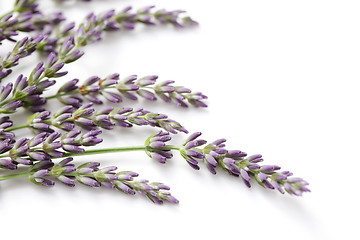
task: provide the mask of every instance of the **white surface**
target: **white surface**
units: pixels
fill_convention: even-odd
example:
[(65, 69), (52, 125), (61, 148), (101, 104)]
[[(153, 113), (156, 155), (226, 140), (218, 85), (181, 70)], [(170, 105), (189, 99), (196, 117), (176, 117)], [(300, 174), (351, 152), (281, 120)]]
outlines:
[[(262, 153), (267, 164), (277, 164), (310, 182), (311, 193), (301, 198), (293, 197), (262, 189), (254, 183), (252, 189), (247, 189), (240, 180), (221, 173), (213, 177), (204, 166), (197, 172), (191, 169), (178, 154), (164, 166), (147, 158), (144, 153), (118, 154), (98, 156), (89, 159), (117, 165), (122, 170), (133, 170), (139, 172), (141, 177), (166, 183), (172, 187), (172, 194), (180, 199), (180, 205), (157, 206), (141, 196), (133, 197), (105, 189), (93, 189), (80, 186), (70, 189), (60, 184), (51, 189), (40, 188), (24, 179), (4, 182), (0, 186), (0, 223), (3, 234), (29, 239), (62, 238), (113, 239), (157, 239), (182, 239), (187, 237), (206, 239), (281, 239), (287, 237), (293, 239), (358, 239), (359, 193), (358, 186), (360, 117), (359, 112), (360, 16), (358, 12), (360, 5), (358, 1), (291, 1), (287, 0), (217, 1), (159, 1), (113, 1), (109, 0), (64, 7), (67, 17), (80, 19), (90, 10), (120, 9), (129, 4), (140, 6), (154, 4), (161, 8), (187, 10), (201, 25), (195, 28), (178, 31), (170, 27), (139, 28), (135, 31), (106, 35), (102, 42), (86, 47), (86, 56), (65, 68), (71, 72), (67, 78), (78, 77), (83, 79), (91, 75), (105, 76), (118, 71), (122, 76), (158, 74), (162, 80), (171, 79), (196, 91), (201, 91), (209, 96), (209, 109), (182, 109), (160, 102), (125, 102), (132, 106), (143, 106), (151, 110), (164, 113), (184, 124), (191, 131), (202, 131), (209, 141), (226, 136), (230, 149), (240, 149), (251, 154)], [(107, 134), (104, 146), (142, 144), (145, 138), (156, 130), (138, 127), (130, 130), (118, 129)], [(174, 138), (180, 142), (184, 135)], [(1, 6), (9, 5), (1, 0)], [(29, 66), (34, 63), (27, 59)]]

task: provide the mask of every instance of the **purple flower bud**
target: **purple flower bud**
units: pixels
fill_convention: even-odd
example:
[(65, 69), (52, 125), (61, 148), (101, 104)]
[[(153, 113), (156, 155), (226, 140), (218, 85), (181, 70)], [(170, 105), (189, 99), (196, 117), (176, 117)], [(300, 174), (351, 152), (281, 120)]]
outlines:
[(166, 162), (167, 158), (160, 154), (156, 152), (152, 152), (154, 153), (150, 153), (152, 159), (153, 159), (159, 162), (160, 163), (164, 164)]
[(35, 182), (43, 186), (49, 187), (54, 185), (55, 183), (54, 181), (44, 178), (35, 178), (35, 180), (34, 178)]
[(59, 176), (57, 179), (59, 180), (64, 184), (70, 187), (74, 187), (75, 185), (75, 183), (73, 179), (70, 179), (70, 178), (63, 175)]
[(220, 147), (225, 147), (224, 143), (226, 142), (226, 139), (222, 138), (222, 139), (215, 140), (215, 141), (211, 143), (214, 145)]
[(216, 171), (213, 165), (212, 165), (208, 162), (206, 162), (206, 166), (210, 172), (211, 173), (215, 175), (216, 173)]
[(203, 159), (204, 157), (204, 156), (201, 152), (194, 150), (185, 150), (185, 153), (189, 156), (194, 157), (199, 159)]
[(218, 164), (216, 160), (212, 155), (208, 154), (206, 154), (205, 157), (206, 162), (207, 162), (212, 166), (214, 167), (218, 165), (216, 164)]
[(260, 180), (262, 181), (267, 180), (268, 176), (269, 175), (259, 172), (261, 173), (257, 173), (259, 174), (257, 175)]
[(99, 187), (102, 185), (99, 182), (91, 178), (83, 176), (78, 176), (77, 179), (80, 183), (82, 183), (91, 187)]
[(76, 85), (79, 81), (78, 79), (74, 79), (68, 82), (63, 85), (62, 86), (59, 90), (59, 92), (68, 92), (76, 90), (78, 87)]
[(14, 162), (10, 159), (0, 159), (0, 168), (4, 168), (6, 169), (13, 170), (17, 169), (17, 165), (13, 163)]
[(4, 100), (8, 97), (11, 92), (13, 88), (13, 84), (11, 83), (9, 83), (5, 86), (1, 86), (0, 91), (0, 102)]
[(135, 172), (129, 171), (122, 171), (124, 172), (120, 172), (116, 174), (118, 176), (118, 180), (122, 180), (131, 181), (133, 180), (133, 177), (137, 177), (139, 174)]
[(263, 172), (268, 173), (270, 173), (280, 169), (280, 167), (275, 165), (265, 165), (263, 166), (262, 166), (260, 170)]
[(69, 63), (73, 62), (77, 60), (84, 55), (84, 52), (79, 50), (80, 49), (77, 49), (75, 50), (65, 57), (64, 62), (65, 63)]
[(148, 145), (152, 148), (162, 148), (166, 146), (166, 144), (165, 143), (160, 141), (155, 141), (157, 142), (153, 142)]
[(45, 154), (45, 153), (38, 151), (30, 151), (26, 153), (28, 154), (27, 155), (32, 158), (36, 160), (43, 161), (43, 160), (47, 160), (49, 159), (48, 155)]
[(282, 194), (286, 193), (284, 191), (279, 185), (276, 181), (272, 180), (271, 183), (274, 187), (276, 189)]
[(84, 81), (83, 85), (85, 86), (89, 86), (99, 81), (101, 79), (97, 76), (92, 76), (90, 77)]
[(242, 158), (246, 156), (246, 153), (243, 152), (239, 150), (231, 150), (227, 152), (229, 157), (232, 158), (236, 158), (237, 160)]
[(47, 169), (42, 169), (38, 171), (33, 174), (32, 176), (36, 178), (40, 178), (46, 176), (49, 172), (49, 170)]
[(119, 181), (115, 181), (115, 186), (118, 190), (122, 191), (127, 194), (132, 195), (136, 194), (135, 193), (135, 191), (128, 185), (124, 183)]
[(32, 162), (30, 160), (18, 157), (19, 158), (13, 158), (13, 161), (19, 164), (26, 165), (32, 165)]
[(53, 52), (51, 52), (48, 56), (45, 62), (45, 66), (50, 67), (54, 65), (57, 61), (58, 60), (57, 55)]
[(13, 101), (9, 103), (8, 103), (3, 106), (2, 107), (3, 111), (1, 112), (6, 113), (14, 113), (16, 110), (18, 108), (22, 106), (23, 106), (23, 102), (21, 101)]
[(199, 137), (202, 133), (200, 132), (196, 132), (192, 134), (185, 140), (185, 143), (187, 143), (194, 140)]
[(206, 144), (206, 141), (204, 140), (196, 140), (188, 142), (185, 146), (185, 149), (189, 149), (193, 148)]
[(77, 146), (71, 145), (66, 145), (65, 143), (62, 147), (65, 151), (75, 153), (80, 153), (85, 151), (84, 149)]

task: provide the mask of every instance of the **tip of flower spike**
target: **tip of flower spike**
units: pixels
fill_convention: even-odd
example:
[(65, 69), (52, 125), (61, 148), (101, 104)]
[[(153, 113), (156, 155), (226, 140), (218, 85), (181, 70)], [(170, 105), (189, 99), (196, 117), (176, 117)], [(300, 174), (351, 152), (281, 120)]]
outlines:
[(168, 198), (166, 200), (171, 203), (178, 204), (179, 204), (179, 200), (174, 197), (170, 195), (169, 197), (168, 195)]

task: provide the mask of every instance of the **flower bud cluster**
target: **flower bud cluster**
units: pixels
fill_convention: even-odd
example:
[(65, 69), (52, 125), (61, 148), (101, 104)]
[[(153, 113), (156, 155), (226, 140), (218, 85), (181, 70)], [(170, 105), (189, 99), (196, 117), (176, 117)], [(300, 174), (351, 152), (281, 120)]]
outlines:
[(14, 142), (14, 140), (15, 134), (11, 132), (8, 132), (7, 129), (8, 128), (14, 125), (13, 124), (13, 123), (8, 116), (5, 116), (0, 118), (0, 141), (7, 140), (11, 141), (9, 142)]
[(132, 11), (132, 7), (129, 6), (118, 12), (112, 10), (96, 15), (93, 13), (88, 14), (82, 23), (75, 30), (75, 23), (68, 23), (63, 30), (59, 32), (48, 30), (46, 33), (46, 43), (42, 44), (39, 49), (43, 51), (52, 52), (58, 52), (58, 46), (61, 46), (64, 42), (64, 37), (73, 37), (75, 45), (80, 46), (84, 46), (99, 41), (103, 32), (106, 31), (117, 31), (123, 29), (130, 30), (134, 29), (136, 24), (156, 25), (156, 23), (167, 24), (165, 23), (181, 28), (186, 26), (197, 25), (197, 22), (192, 19), (188, 16), (181, 16), (186, 12), (177, 10), (175, 11), (169, 11), (162, 9), (153, 12), (154, 6), (145, 7), (137, 10), (138, 11)]
[(48, 161), (54, 158), (62, 157), (67, 153), (79, 153), (84, 152), (83, 146), (93, 146), (99, 144), (103, 140), (96, 137), (102, 132), (99, 130), (94, 130), (87, 133), (83, 134), (78, 130), (73, 130), (63, 135), (57, 132), (49, 133), (43, 132), (30, 139), (26, 138), (22, 138), (14, 142), (9, 139), (6, 139), (0, 142), (0, 168), (4, 168), (12, 170), (17, 168), (17, 164), (28, 165), (32, 165), (34, 161)]
[(71, 106), (65, 106), (52, 115), (47, 111), (36, 113), (31, 116), (28, 120), (28, 124), (33, 130), (41, 131), (52, 132), (54, 127), (67, 131), (74, 129), (77, 126), (87, 130), (93, 130), (99, 127), (105, 129), (110, 130), (117, 126), (129, 128), (134, 125), (143, 126), (149, 126), (161, 128), (167, 131), (175, 134), (179, 131), (187, 133), (186, 129), (176, 121), (169, 119), (166, 115), (149, 112), (143, 109), (121, 108), (116, 108), (116, 109), (109, 107), (99, 111), (95, 111), (95, 109), (91, 107), (93, 103), (89, 103), (77, 108), (77, 109)]
[[(129, 76), (119, 81), (119, 74), (115, 73), (103, 79), (96, 76), (93, 76), (84, 81), (82, 85), (78, 85), (79, 79), (74, 79), (64, 84), (58, 91), (58, 98), (62, 103), (71, 105), (75, 107), (80, 107), (83, 98), (96, 104), (102, 104), (102, 100), (98, 98), (100, 95), (109, 101), (117, 103), (122, 102), (123, 97), (132, 100), (138, 100), (137, 95), (154, 102), (158, 97), (167, 102), (172, 102), (179, 106), (188, 107), (188, 104), (198, 107), (208, 107), (203, 101), (208, 97), (199, 92), (193, 92), (189, 89), (181, 86), (173, 86), (174, 81), (170, 80), (164, 81), (157, 84), (155, 83), (159, 76), (152, 75), (139, 78), (135, 75)], [(116, 89), (118, 92), (111, 91)]]
[[(50, 53), (45, 63), (42, 62), (38, 63), (31, 73), (29, 79), (21, 74), (17, 79), (14, 84), (10, 83), (4, 86), (0, 86), (0, 113), (14, 113), (16, 109), (23, 106), (29, 108), (34, 111), (42, 111), (44, 110), (43, 106), (47, 100), (42, 96), (43, 91), (55, 84), (55, 80), (49, 80), (49, 78), (57, 78), (65, 75), (68, 73), (66, 71), (60, 72), (65, 64), (55, 53)], [(12, 93), (12, 96), (9, 94)]]
[(19, 60), (24, 57), (28, 56), (35, 51), (39, 43), (43, 40), (43, 35), (39, 34), (35, 36), (30, 38), (29, 37), (25, 37), (16, 43), (14, 47), (11, 52), (8, 53), (0, 62), (0, 80), (1, 80), (6, 77), (13, 71), (9, 68), (11, 68), (19, 64)]
[(61, 12), (57, 12), (45, 15), (38, 9), (38, 5), (37, 0), (16, 0), (14, 6), (14, 13), (8, 14), (1, 18), (0, 19), (0, 44), (5, 39), (12, 41), (17, 41), (13, 38), (18, 35), (18, 32), (30, 32), (38, 30), (43, 30), (45, 26), (54, 26), (65, 20)]
[(137, 192), (148, 197), (153, 203), (161, 204), (165, 202), (178, 203), (178, 200), (170, 194), (168, 186), (162, 183), (156, 182), (150, 182), (147, 180), (135, 180), (133, 179), (139, 175), (137, 173), (130, 171), (125, 171), (115, 172), (118, 168), (114, 166), (99, 168), (100, 163), (96, 162), (89, 162), (76, 167), (72, 162), (73, 158), (69, 157), (64, 159), (57, 164), (55, 164), (50, 160), (39, 162), (30, 167), (29, 172), (29, 180), (35, 184), (43, 186), (53, 186), (55, 182), (53, 178), (70, 187), (75, 187), (75, 181), (91, 187), (99, 187), (104, 186), (111, 189), (116, 189), (129, 195), (133, 195)]
[(163, 164), (165, 163), (167, 159), (171, 159), (173, 156), (170, 149), (166, 149), (166, 142), (170, 141), (172, 139), (171, 138), (168, 132), (159, 131), (159, 132), (151, 136), (145, 141), (145, 145), (146, 149), (145, 151), (148, 156), (153, 159)]
[(181, 146), (166, 145), (171, 139), (168, 133), (160, 132), (149, 137), (145, 143), (147, 155), (161, 163), (165, 163), (167, 159), (172, 158), (171, 150), (179, 150), (181, 155), (194, 170), (200, 170), (199, 161), (203, 161), (212, 174), (216, 174), (216, 167), (220, 167), (224, 171), (232, 176), (239, 177), (243, 180), (246, 186), (251, 187), (250, 182), (252, 178), (260, 185), (268, 189), (276, 189), (281, 193), (287, 192), (290, 194), (300, 196), (302, 193), (311, 191), (307, 187), (308, 183), (302, 179), (291, 177), (292, 173), (288, 171), (279, 171), (281, 167), (274, 165), (259, 165), (263, 160), (261, 155), (256, 155), (248, 156), (245, 152), (238, 150), (229, 150), (225, 149), (225, 145), (226, 139), (220, 139), (208, 144), (206, 140), (200, 139), (201, 133), (197, 132), (192, 134), (185, 140)]
[(33, 16), (33, 13), (29, 11), (25, 11), (15, 16), (13, 14), (9, 14), (4, 17), (0, 20), (0, 43), (5, 39), (12, 41), (17, 41), (13, 37), (17, 36), (19, 31), (22, 32), (30, 32), (35, 30), (35, 26), (31, 20)]

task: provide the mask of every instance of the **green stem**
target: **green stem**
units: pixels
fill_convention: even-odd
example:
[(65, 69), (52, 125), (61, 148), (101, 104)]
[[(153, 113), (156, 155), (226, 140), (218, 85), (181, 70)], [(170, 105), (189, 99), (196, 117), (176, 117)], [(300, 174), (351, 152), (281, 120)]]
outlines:
[[(64, 96), (78, 94), (80, 93), (80, 90), (76, 90), (69, 92), (57, 93), (53, 95), (46, 97), (45, 97), (47, 100), (57, 98)], [(106, 89), (116, 89), (116, 86), (106, 86), (108, 87), (104, 87), (100, 88), (100, 91)], [(154, 90), (154, 88), (150, 86), (144, 86), (140, 88), (144, 89), (142, 88)]]
[(16, 130), (25, 128), (29, 128), (30, 126), (26, 123), (27, 124), (23, 124), (10, 127), (5, 129), (5, 132), (8, 132)]
[[(127, 147), (111, 148), (99, 149), (89, 150), (79, 153), (66, 153), (64, 157), (81, 156), (91, 155), (109, 153), (121, 152), (140, 151), (144, 151), (150, 148), (151, 147), (141, 146), (134, 146), (132, 147)], [(181, 149), (177, 146), (175, 145), (168, 145), (165, 147), (160, 149), (167, 150), (177, 150)]]
[(78, 94), (80, 92), (79, 90), (75, 90), (75, 91), (60, 93), (55, 94), (44, 98), (48, 99), (47, 100), (56, 98), (68, 95)]
[[(52, 157), (52, 159), (62, 158), (67, 157), (81, 156), (94, 155), (108, 153), (124, 152), (137, 151), (144, 151), (153, 149), (151, 147), (143, 146), (134, 146), (132, 147), (127, 147), (109, 148), (99, 149), (87, 150), (83, 152), (79, 153), (73, 153), (67, 152), (64, 156), (60, 157)], [(162, 148), (158, 148), (161, 150), (180, 150), (180, 147), (176, 145), (168, 145)], [(10, 157), (9, 153), (5, 155), (0, 155), (0, 158)], [(34, 148), (30, 150), (40, 150), (40, 148)], [(27, 159), (34, 160), (28, 157), (23, 157)]]
[[(119, 152), (140, 151), (144, 151), (150, 148), (151, 147), (141, 146), (134, 146), (132, 147), (128, 147), (110, 148), (100, 149), (88, 150), (81, 153), (67, 153), (62, 157), (53, 157), (53, 159), (67, 157), (78, 156), (82, 156), (99, 154), (110, 153)], [(0, 176), (0, 181), (2, 181), (10, 179), (24, 177), (25, 177), (32, 173), (28, 171), (24, 172), (6, 175)], [(168, 145), (160, 149), (167, 150), (180, 150), (180, 147), (175, 145)], [(4, 156), (0, 156), (1, 157), (6, 157), (5, 154)]]
[(144, 146), (136, 146), (134, 147), (129, 147), (111, 148), (99, 149), (89, 150), (79, 153), (67, 153), (66, 152), (65, 157), (76, 156), (82, 156), (99, 154), (110, 153), (119, 152), (138, 151), (142, 151), (146, 150), (146, 147)]
[[(47, 100), (56, 98), (69, 95), (79, 94), (80, 92), (80, 90), (74, 90), (74, 91), (59, 93), (57, 93), (53, 95), (46, 97), (45, 97)], [(106, 89), (116, 88), (116, 86), (108, 86), (106, 87), (102, 87), (101, 86), (100, 91)]]
[(18, 173), (6, 175), (0, 176), (0, 181), (2, 181), (15, 178), (25, 177), (29, 175), (31, 173), (29, 172), (20, 172), (22, 173)]

